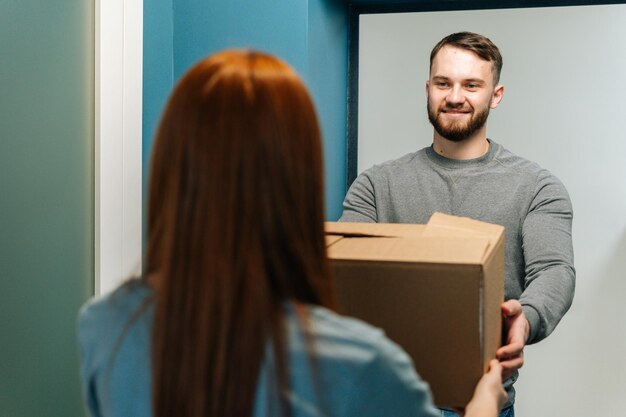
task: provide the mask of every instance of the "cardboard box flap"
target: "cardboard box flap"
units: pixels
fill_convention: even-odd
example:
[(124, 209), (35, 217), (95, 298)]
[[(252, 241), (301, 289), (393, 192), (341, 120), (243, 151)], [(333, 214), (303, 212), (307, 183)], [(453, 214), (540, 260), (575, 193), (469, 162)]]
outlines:
[(503, 239), (504, 233), (504, 227), (499, 225), (484, 222), (475, 220), (465, 217), (458, 217), (436, 212), (431, 217), (422, 234), (425, 237), (477, 237), (486, 238), (489, 242), (490, 249), (494, 247)]
[(325, 222), (325, 231), (327, 235), (357, 236), (370, 237), (416, 237), (421, 235), (426, 226), (419, 224), (400, 224), (378, 223), (360, 223), (338, 222)]
[(488, 238), (474, 237), (456, 237), (434, 236), (427, 238), (364, 237), (345, 237), (334, 242), (328, 249), (328, 255), (331, 259), (397, 262), (441, 263), (460, 264), (481, 264), (490, 244)]
[(328, 247), (332, 245), (343, 238), (343, 236), (339, 235), (328, 235), (328, 233), (325, 237), (326, 245)]

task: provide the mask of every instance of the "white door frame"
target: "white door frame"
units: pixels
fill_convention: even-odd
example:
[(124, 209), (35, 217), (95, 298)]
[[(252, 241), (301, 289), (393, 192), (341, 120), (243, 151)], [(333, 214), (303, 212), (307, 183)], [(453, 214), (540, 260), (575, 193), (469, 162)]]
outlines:
[(143, 0), (95, 0), (95, 214), (95, 274), (94, 291), (96, 295), (108, 292), (128, 277), (141, 271), (142, 221), (142, 72), (143, 50)]

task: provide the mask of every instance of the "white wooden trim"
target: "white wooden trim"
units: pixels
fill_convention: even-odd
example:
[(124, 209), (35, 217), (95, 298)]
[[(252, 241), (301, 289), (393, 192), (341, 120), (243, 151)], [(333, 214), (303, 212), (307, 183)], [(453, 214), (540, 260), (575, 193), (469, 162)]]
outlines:
[(95, 7), (95, 187), (95, 280), (94, 287), (96, 295), (108, 292), (129, 276), (141, 271), (142, 151), (142, 82), (143, 30), (143, 0), (95, 0)]

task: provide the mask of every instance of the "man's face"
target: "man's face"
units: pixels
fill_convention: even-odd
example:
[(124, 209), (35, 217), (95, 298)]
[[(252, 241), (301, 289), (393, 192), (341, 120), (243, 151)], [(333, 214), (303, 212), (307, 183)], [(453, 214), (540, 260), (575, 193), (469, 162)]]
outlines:
[(429, 79), (426, 84), (428, 117), (436, 132), (442, 137), (452, 141), (459, 142), (471, 137), (483, 128), (488, 117), (490, 109), (497, 107), (502, 97), (503, 89), (502, 85), (494, 86), (493, 71), (493, 66), (491, 62), (483, 60), (473, 52), (445, 45), (437, 54), (433, 60)]

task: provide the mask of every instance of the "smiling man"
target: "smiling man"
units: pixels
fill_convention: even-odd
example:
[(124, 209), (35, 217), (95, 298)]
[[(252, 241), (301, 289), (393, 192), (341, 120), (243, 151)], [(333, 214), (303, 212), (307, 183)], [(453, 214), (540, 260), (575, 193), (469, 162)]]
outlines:
[[(467, 50), (445, 44), (439, 44), (433, 51), (431, 61), (431, 77), (426, 83), (428, 117), (435, 130), (435, 141), (443, 153), (446, 141), (457, 144), (479, 143), (481, 149), (486, 149), (486, 122), (491, 108), (497, 107), (503, 96), (504, 87), (498, 84), (502, 61), (500, 57), (494, 56), (494, 62), (476, 58), (482, 58), (471, 50)], [(488, 59), (488, 54), (479, 50)]]
[[(371, 168), (362, 173), (351, 186), (344, 201), (344, 211), (340, 221), (398, 223), (426, 223), (435, 211), (476, 219), (505, 226), (505, 301), (502, 306), (506, 334), (497, 356), (504, 368), (503, 378), (509, 399), (499, 417), (513, 417), (515, 396), (513, 385), (523, 364), (523, 349), (525, 345), (538, 342), (549, 335), (570, 307), (574, 295), (575, 277), (571, 232), (573, 214), (570, 199), (564, 186), (555, 176), (535, 163), (515, 155), (493, 140), (487, 138), (487, 122), (490, 111), (498, 106), (503, 98), (504, 88), (499, 82), (502, 60), (499, 50), (488, 38), (474, 33), (462, 32), (447, 36), (433, 48), (430, 58), (430, 76), (426, 83), (427, 109), (429, 119), (434, 128), (432, 146)], [(455, 416), (455, 412), (442, 410), (442, 416)]]

